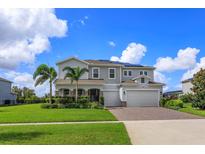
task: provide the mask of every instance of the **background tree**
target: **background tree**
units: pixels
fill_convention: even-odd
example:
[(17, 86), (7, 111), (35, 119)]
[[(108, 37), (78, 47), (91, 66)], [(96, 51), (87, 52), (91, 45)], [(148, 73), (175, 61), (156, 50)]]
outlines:
[(57, 75), (57, 74), (54, 68), (52, 67), (50, 67), (45, 64), (41, 64), (36, 70), (33, 75), (33, 79), (35, 80), (35, 86), (41, 85), (47, 81), (49, 81), (50, 89), (50, 93), (49, 102), (52, 103), (52, 85), (54, 80), (56, 79)]
[(75, 99), (76, 103), (78, 100), (78, 82), (80, 78), (84, 73), (90, 71), (86, 68), (80, 68), (79, 66), (75, 68), (73, 68), (68, 66), (64, 68), (63, 71), (66, 71), (65, 78), (64, 76), (65, 79), (68, 78), (71, 80), (71, 85), (73, 82), (74, 80), (76, 83)]
[(23, 97), (28, 98), (32, 98), (30, 97), (36, 96), (34, 89), (26, 88), (28, 87), (23, 87), (22, 91)]
[(16, 94), (19, 99), (20, 96), (21, 98), (23, 94), (22, 93), (22, 89), (16, 86), (13, 86), (11, 92), (12, 90), (12, 93)]
[(205, 109), (205, 69), (202, 69), (194, 75), (193, 80), (192, 82), (193, 86), (192, 90), (194, 94), (194, 98), (193, 107), (197, 107), (201, 109)]

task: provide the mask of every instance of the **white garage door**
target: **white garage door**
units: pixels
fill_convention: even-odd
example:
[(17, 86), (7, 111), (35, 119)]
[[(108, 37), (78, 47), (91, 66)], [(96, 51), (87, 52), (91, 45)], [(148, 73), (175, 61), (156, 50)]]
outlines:
[(127, 106), (130, 107), (136, 107), (151, 106), (155, 107), (159, 106), (159, 99), (160, 95), (159, 90), (127, 90)]
[(104, 100), (105, 106), (121, 106), (121, 103), (119, 95), (119, 91), (115, 90), (116, 91), (103, 91)]

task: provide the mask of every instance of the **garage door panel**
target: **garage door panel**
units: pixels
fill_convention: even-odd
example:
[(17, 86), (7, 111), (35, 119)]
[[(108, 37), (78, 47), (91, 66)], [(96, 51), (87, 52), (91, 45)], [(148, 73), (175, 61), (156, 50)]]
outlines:
[(103, 92), (104, 98), (105, 106), (120, 106), (121, 104), (120, 98), (119, 95), (119, 91), (105, 91)]
[(159, 91), (157, 90), (129, 90), (131, 91), (127, 91), (127, 106), (134, 106), (138, 107), (143, 106), (159, 106)]

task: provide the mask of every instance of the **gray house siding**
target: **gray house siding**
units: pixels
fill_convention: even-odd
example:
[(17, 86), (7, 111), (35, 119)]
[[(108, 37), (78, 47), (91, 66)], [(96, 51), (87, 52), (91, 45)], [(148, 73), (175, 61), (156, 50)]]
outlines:
[(12, 104), (16, 103), (16, 96), (12, 94), (11, 93), (11, 82), (3, 81), (0, 80), (0, 104), (5, 104), (6, 101), (10, 101), (10, 104)]
[[(74, 60), (72, 60), (72, 59), (68, 61), (60, 64), (58, 64), (59, 71), (58, 69), (59, 74), (58, 72), (59, 78), (60, 79), (64, 79), (66, 71), (65, 73), (63, 70), (66, 66), (75, 67), (79, 66), (81, 68), (88, 68), (88, 65), (82, 62)], [(88, 79), (88, 73), (86, 73), (79, 79)]]
[[(140, 71), (145, 71), (148, 73), (147, 77), (148, 75), (151, 79), (152, 82), (154, 79), (154, 75), (153, 70), (151, 70), (140, 68), (123, 68), (122, 71), (122, 81), (124, 81), (132, 79), (136, 77), (140, 76)], [(132, 76), (124, 76), (124, 71), (128, 70), (127, 71), (129, 70), (132, 71)]]
[[(105, 66), (89, 66), (89, 78), (92, 79), (92, 68), (97, 68), (95, 67), (99, 68), (99, 76), (100, 74), (99, 78), (101, 79), (104, 79), (106, 85), (107, 84), (119, 84), (120, 82), (120, 67), (115, 67), (109, 66), (111, 67)], [(115, 73), (115, 79), (109, 79), (109, 68), (115, 68), (116, 72)]]

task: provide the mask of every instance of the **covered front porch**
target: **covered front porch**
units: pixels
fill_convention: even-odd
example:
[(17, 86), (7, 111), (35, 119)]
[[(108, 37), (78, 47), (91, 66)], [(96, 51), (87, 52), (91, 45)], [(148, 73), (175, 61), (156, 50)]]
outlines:
[[(102, 93), (103, 85), (103, 80), (79, 80), (78, 87), (78, 96), (87, 96), (89, 97), (91, 101), (99, 101), (100, 97), (103, 96), (103, 91)], [(69, 80), (61, 80), (56, 82), (55, 81), (56, 87), (56, 96), (67, 97), (75, 97), (76, 91), (76, 86), (74, 81), (72, 85), (70, 81), (69, 83)]]

